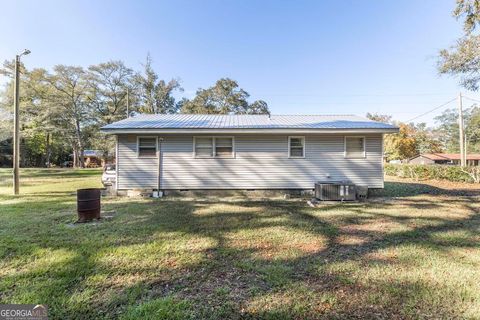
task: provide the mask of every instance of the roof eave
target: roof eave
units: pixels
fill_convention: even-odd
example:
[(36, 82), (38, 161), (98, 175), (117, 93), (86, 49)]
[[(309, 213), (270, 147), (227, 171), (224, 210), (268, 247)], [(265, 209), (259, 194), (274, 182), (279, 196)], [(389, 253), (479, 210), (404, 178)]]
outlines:
[(331, 129), (310, 129), (306, 128), (300, 129), (296, 128), (260, 129), (213, 129), (209, 128), (203, 129), (198, 128), (184, 129), (169, 129), (147, 128), (142, 129), (138, 128), (132, 128), (114, 129), (102, 128), (101, 132), (108, 134), (313, 134), (317, 133), (334, 134), (344, 134), (342, 133), (355, 134), (382, 133), (399, 133), (399, 128), (394, 127), (392, 128), (371, 128)]

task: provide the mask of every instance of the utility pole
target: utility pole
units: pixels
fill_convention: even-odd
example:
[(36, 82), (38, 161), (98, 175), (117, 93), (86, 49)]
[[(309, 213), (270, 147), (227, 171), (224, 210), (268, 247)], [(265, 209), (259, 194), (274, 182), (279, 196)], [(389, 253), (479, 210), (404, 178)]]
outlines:
[(460, 154), (461, 166), (465, 166), (466, 164), (465, 140), (464, 129), (463, 111), (462, 108), (462, 95), (460, 91), (458, 98), (459, 118), (459, 134), (460, 150)]
[(15, 67), (14, 90), (14, 123), (13, 146), (13, 187), (14, 195), (19, 195), (19, 170), (20, 148), (20, 143), (19, 120), (19, 93), (20, 71), (20, 57), (23, 55), (28, 55), (31, 51), (26, 49), (20, 54), (16, 55), (15, 62)]
[(126, 108), (127, 118), (129, 118), (129, 89), (127, 86), (126, 99)]

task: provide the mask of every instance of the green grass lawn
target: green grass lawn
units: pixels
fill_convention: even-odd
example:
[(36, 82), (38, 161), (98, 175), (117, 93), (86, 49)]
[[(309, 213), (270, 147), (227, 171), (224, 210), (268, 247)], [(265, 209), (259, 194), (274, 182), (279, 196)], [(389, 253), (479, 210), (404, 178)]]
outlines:
[(426, 185), (389, 182), (382, 196), (365, 203), (331, 203), (313, 209), (300, 199), (262, 201), (222, 198), (203, 201), (177, 198), (149, 199), (103, 198), (103, 208), (111, 218), (100, 222), (72, 225), (76, 218), (75, 189), (100, 186), (99, 170), (22, 170), (21, 196), (11, 196), (11, 170), (0, 169), (0, 303), (42, 303), (48, 305), (51, 319), (112, 319), (232, 319), (401, 318), (480, 318), (480, 199), (478, 194), (463, 195)]

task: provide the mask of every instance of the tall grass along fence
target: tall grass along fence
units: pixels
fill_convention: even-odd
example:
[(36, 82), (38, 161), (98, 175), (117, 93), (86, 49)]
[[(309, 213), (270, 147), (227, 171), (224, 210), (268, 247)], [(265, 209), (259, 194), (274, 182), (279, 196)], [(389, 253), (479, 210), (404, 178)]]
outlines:
[(421, 165), (399, 164), (385, 164), (384, 169), (385, 174), (391, 176), (395, 176), (403, 178), (411, 178), (417, 180), (424, 180), (431, 179), (446, 180), (456, 182), (461, 182), (480, 183), (480, 166), (473, 166), (465, 167), (449, 165)]

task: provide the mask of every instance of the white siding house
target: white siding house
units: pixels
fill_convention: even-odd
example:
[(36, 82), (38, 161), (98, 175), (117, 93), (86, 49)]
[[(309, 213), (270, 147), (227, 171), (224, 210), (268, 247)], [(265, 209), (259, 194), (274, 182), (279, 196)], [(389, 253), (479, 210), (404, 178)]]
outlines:
[(257, 115), (142, 115), (117, 122), (102, 128), (103, 131), (117, 136), (117, 190), (140, 189), (180, 190), (207, 189), (312, 189), (316, 181), (345, 180), (371, 188), (383, 188), (383, 134), (399, 131), (393, 126), (353, 116), (277, 116)]

